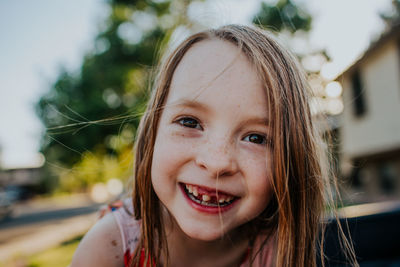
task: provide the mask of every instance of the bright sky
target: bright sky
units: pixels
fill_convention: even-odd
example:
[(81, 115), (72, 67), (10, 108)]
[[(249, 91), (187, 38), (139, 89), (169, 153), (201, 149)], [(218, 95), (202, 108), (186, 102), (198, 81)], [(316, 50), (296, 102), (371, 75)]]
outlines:
[[(0, 166), (10, 168), (36, 165), (42, 160), (37, 152), (43, 127), (34, 112), (34, 103), (49, 89), (62, 65), (71, 70), (77, 70), (86, 51), (90, 50), (101, 21), (107, 14), (107, 8), (103, 1), (97, 0), (64, 1), (44, 0), (5, 0), (0, 2), (0, 123)], [(383, 24), (379, 19), (378, 13), (390, 9), (390, 0), (297, 0), (298, 4), (303, 2), (314, 17), (310, 40), (312, 46), (325, 48), (334, 61), (328, 68), (332, 73), (338, 73), (348, 66), (368, 47), (370, 40), (376, 38), (383, 29)], [(198, 19), (210, 20), (217, 19), (215, 24), (230, 23), (245, 23), (259, 7), (259, 0), (214, 0), (202, 8), (197, 4)]]

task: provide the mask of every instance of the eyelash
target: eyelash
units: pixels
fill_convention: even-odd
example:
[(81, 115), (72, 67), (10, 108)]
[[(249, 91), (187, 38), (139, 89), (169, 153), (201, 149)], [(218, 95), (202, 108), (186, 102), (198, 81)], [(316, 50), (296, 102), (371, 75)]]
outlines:
[[(201, 130), (203, 129), (201, 125), (200, 124), (197, 119), (190, 117), (183, 117), (176, 120), (176, 123), (180, 124), (183, 127), (195, 129), (199, 129)], [(189, 120), (190, 120), (192, 124), (190, 124)], [(194, 124), (196, 125), (193, 125)]]
[[(252, 134), (248, 134), (243, 140), (256, 144), (261, 145), (266, 145), (268, 142), (266, 136), (265, 136), (261, 134), (251, 133)], [(253, 142), (249, 140), (251, 140), (250, 138), (252, 137), (259, 137), (257, 138), (261, 137), (262, 138), (261, 142)]]
[[(183, 117), (178, 119), (174, 121), (183, 127), (187, 128), (203, 130), (203, 128), (199, 122), (198, 121), (198, 120), (192, 117)], [(259, 145), (264, 145), (271, 144), (271, 141), (264, 135), (255, 133), (251, 133), (244, 137), (243, 140), (249, 142)], [(257, 138), (261, 137), (261, 142), (253, 142), (256, 140), (251, 141), (252, 136), (253, 137), (257, 137)]]

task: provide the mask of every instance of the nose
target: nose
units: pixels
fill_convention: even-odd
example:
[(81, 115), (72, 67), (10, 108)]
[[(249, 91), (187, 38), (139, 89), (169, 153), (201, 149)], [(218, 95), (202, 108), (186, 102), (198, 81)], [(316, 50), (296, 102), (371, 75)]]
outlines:
[(238, 171), (238, 166), (237, 157), (234, 144), (226, 138), (222, 137), (209, 137), (211, 138), (206, 138), (198, 150), (196, 157), (196, 163), (199, 167), (208, 171), (211, 177), (215, 178), (225, 176), (230, 176), (234, 174)]

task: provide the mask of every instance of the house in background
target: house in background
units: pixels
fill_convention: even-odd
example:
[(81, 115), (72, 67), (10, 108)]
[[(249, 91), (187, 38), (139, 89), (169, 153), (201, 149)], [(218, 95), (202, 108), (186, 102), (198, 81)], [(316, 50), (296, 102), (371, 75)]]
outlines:
[(379, 40), (372, 44), (362, 57), (339, 76), (335, 79), (342, 84), (344, 110), (341, 116), (341, 120), (339, 134), (341, 142), (340, 149), (340, 164), (342, 175), (348, 183), (347, 192), (344, 192), (344, 199), (354, 203), (400, 199), (400, 24), (381, 36)]

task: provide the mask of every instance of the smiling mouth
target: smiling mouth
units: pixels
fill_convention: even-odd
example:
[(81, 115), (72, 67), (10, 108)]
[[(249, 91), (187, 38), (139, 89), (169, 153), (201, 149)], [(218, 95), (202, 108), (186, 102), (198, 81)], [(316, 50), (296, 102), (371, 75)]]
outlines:
[(219, 208), (228, 207), (239, 198), (228, 194), (219, 192), (216, 190), (209, 190), (199, 186), (181, 183), (180, 185), (182, 189), (190, 200), (202, 206), (212, 208)]

